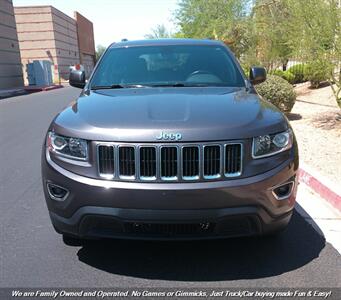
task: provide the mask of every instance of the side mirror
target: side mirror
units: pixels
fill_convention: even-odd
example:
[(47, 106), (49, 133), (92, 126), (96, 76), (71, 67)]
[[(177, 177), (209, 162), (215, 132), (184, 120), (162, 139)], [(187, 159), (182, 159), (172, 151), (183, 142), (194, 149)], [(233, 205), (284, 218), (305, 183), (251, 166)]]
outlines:
[(73, 70), (70, 72), (69, 79), (69, 84), (74, 87), (79, 88), (84, 88), (85, 84), (85, 72), (83, 71), (77, 70)]
[(266, 79), (266, 72), (265, 68), (261, 67), (252, 67), (251, 66), (249, 75), (251, 83), (255, 85), (264, 82)]

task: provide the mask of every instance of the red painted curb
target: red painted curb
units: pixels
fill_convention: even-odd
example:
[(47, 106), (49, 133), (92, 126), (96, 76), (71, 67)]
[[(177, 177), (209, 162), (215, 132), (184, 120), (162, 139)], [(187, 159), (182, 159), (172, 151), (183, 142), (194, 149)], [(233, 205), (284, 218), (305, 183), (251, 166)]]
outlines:
[(341, 211), (341, 195), (340, 195), (332, 190), (312, 175), (310, 174), (306, 171), (300, 168), (298, 173), (298, 177), (299, 181), (307, 185), (327, 201), (334, 207), (340, 211)]
[(43, 88), (43, 91), (47, 91), (56, 89), (63, 88), (63, 85), (55, 85), (51, 86), (48, 86)]

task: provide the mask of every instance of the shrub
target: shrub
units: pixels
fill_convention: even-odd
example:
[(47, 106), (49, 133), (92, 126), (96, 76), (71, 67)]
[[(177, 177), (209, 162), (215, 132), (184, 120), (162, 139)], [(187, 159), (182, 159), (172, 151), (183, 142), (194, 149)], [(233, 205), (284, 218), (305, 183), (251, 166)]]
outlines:
[(280, 77), (286, 80), (290, 83), (294, 83), (294, 75), (288, 71), (283, 71), (279, 69), (275, 69), (277, 70), (270, 71), (269, 74), (271, 75), (275, 75)]
[(296, 95), (291, 84), (284, 79), (276, 75), (269, 75), (266, 81), (256, 86), (257, 92), (266, 100), (272, 103), (282, 111), (286, 113), (291, 111), (295, 103)]
[(305, 66), (304, 71), (304, 75), (305, 79), (310, 81), (311, 85), (314, 89), (319, 87), (321, 82), (325, 81), (329, 78), (332, 71), (333, 67), (328, 61), (324, 60), (314, 60), (316, 61), (312, 61)]
[(241, 64), (241, 66), (247, 78), (249, 77), (250, 67), (244, 64)]
[(288, 82), (292, 84), (295, 83), (295, 78), (294, 74), (293, 74), (289, 71), (288, 70), (283, 72), (283, 77), (281, 78), (283, 78), (288, 81)]
[(268, 73), (271, 75), (276, 75), (283, 78), (284, 74), (284, 71), (283, 71), (279, 69), (275, 69), (277, 70), (273, 70)]
[(292, 83), (301, 83), (305, 81), (304, 74), (305, 64), (296, 64), (287, 69), (287, 71), (288, 71), (294, 75), (294, 82)]

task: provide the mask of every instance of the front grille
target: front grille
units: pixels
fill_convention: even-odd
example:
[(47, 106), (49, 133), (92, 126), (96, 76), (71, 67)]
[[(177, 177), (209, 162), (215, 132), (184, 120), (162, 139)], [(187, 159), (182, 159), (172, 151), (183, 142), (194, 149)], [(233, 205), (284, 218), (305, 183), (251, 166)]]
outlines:
[(242, 164), (243, 158), (242, 153), (243, 148), (241, 143), (201, 144), (194, 145), (190, 144), (169, 145), (165, 144), (157, 144), (151, 145), (141, 144), (133, 144), (123, 145), (116, 143), (98, 143), (97, 148), (99, 176), (108, 179), (117, 180), (152, 181), (162, 182), (169, 181), (183, 181), (216, 180), (240, 176), (242, 171)]

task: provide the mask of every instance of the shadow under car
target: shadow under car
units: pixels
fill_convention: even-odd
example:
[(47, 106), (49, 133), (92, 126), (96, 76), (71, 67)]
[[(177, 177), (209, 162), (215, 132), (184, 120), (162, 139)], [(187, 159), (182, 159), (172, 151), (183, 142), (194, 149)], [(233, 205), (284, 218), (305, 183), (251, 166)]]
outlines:
[(235, 238), (222, 240), (194, 241), (174, 241), (170, 242), (125, 240), (109, 240), (87, 241), (78, 252), (79, 260), (93, 267), (114, 274), (149, 279), (186, 281), (213, 281), (260, 278), (278, 275), (301, 267), (317, 257), (325, 245), (325, 238), (319, 233), (295, 211), (287, 229), (276, 237)]

